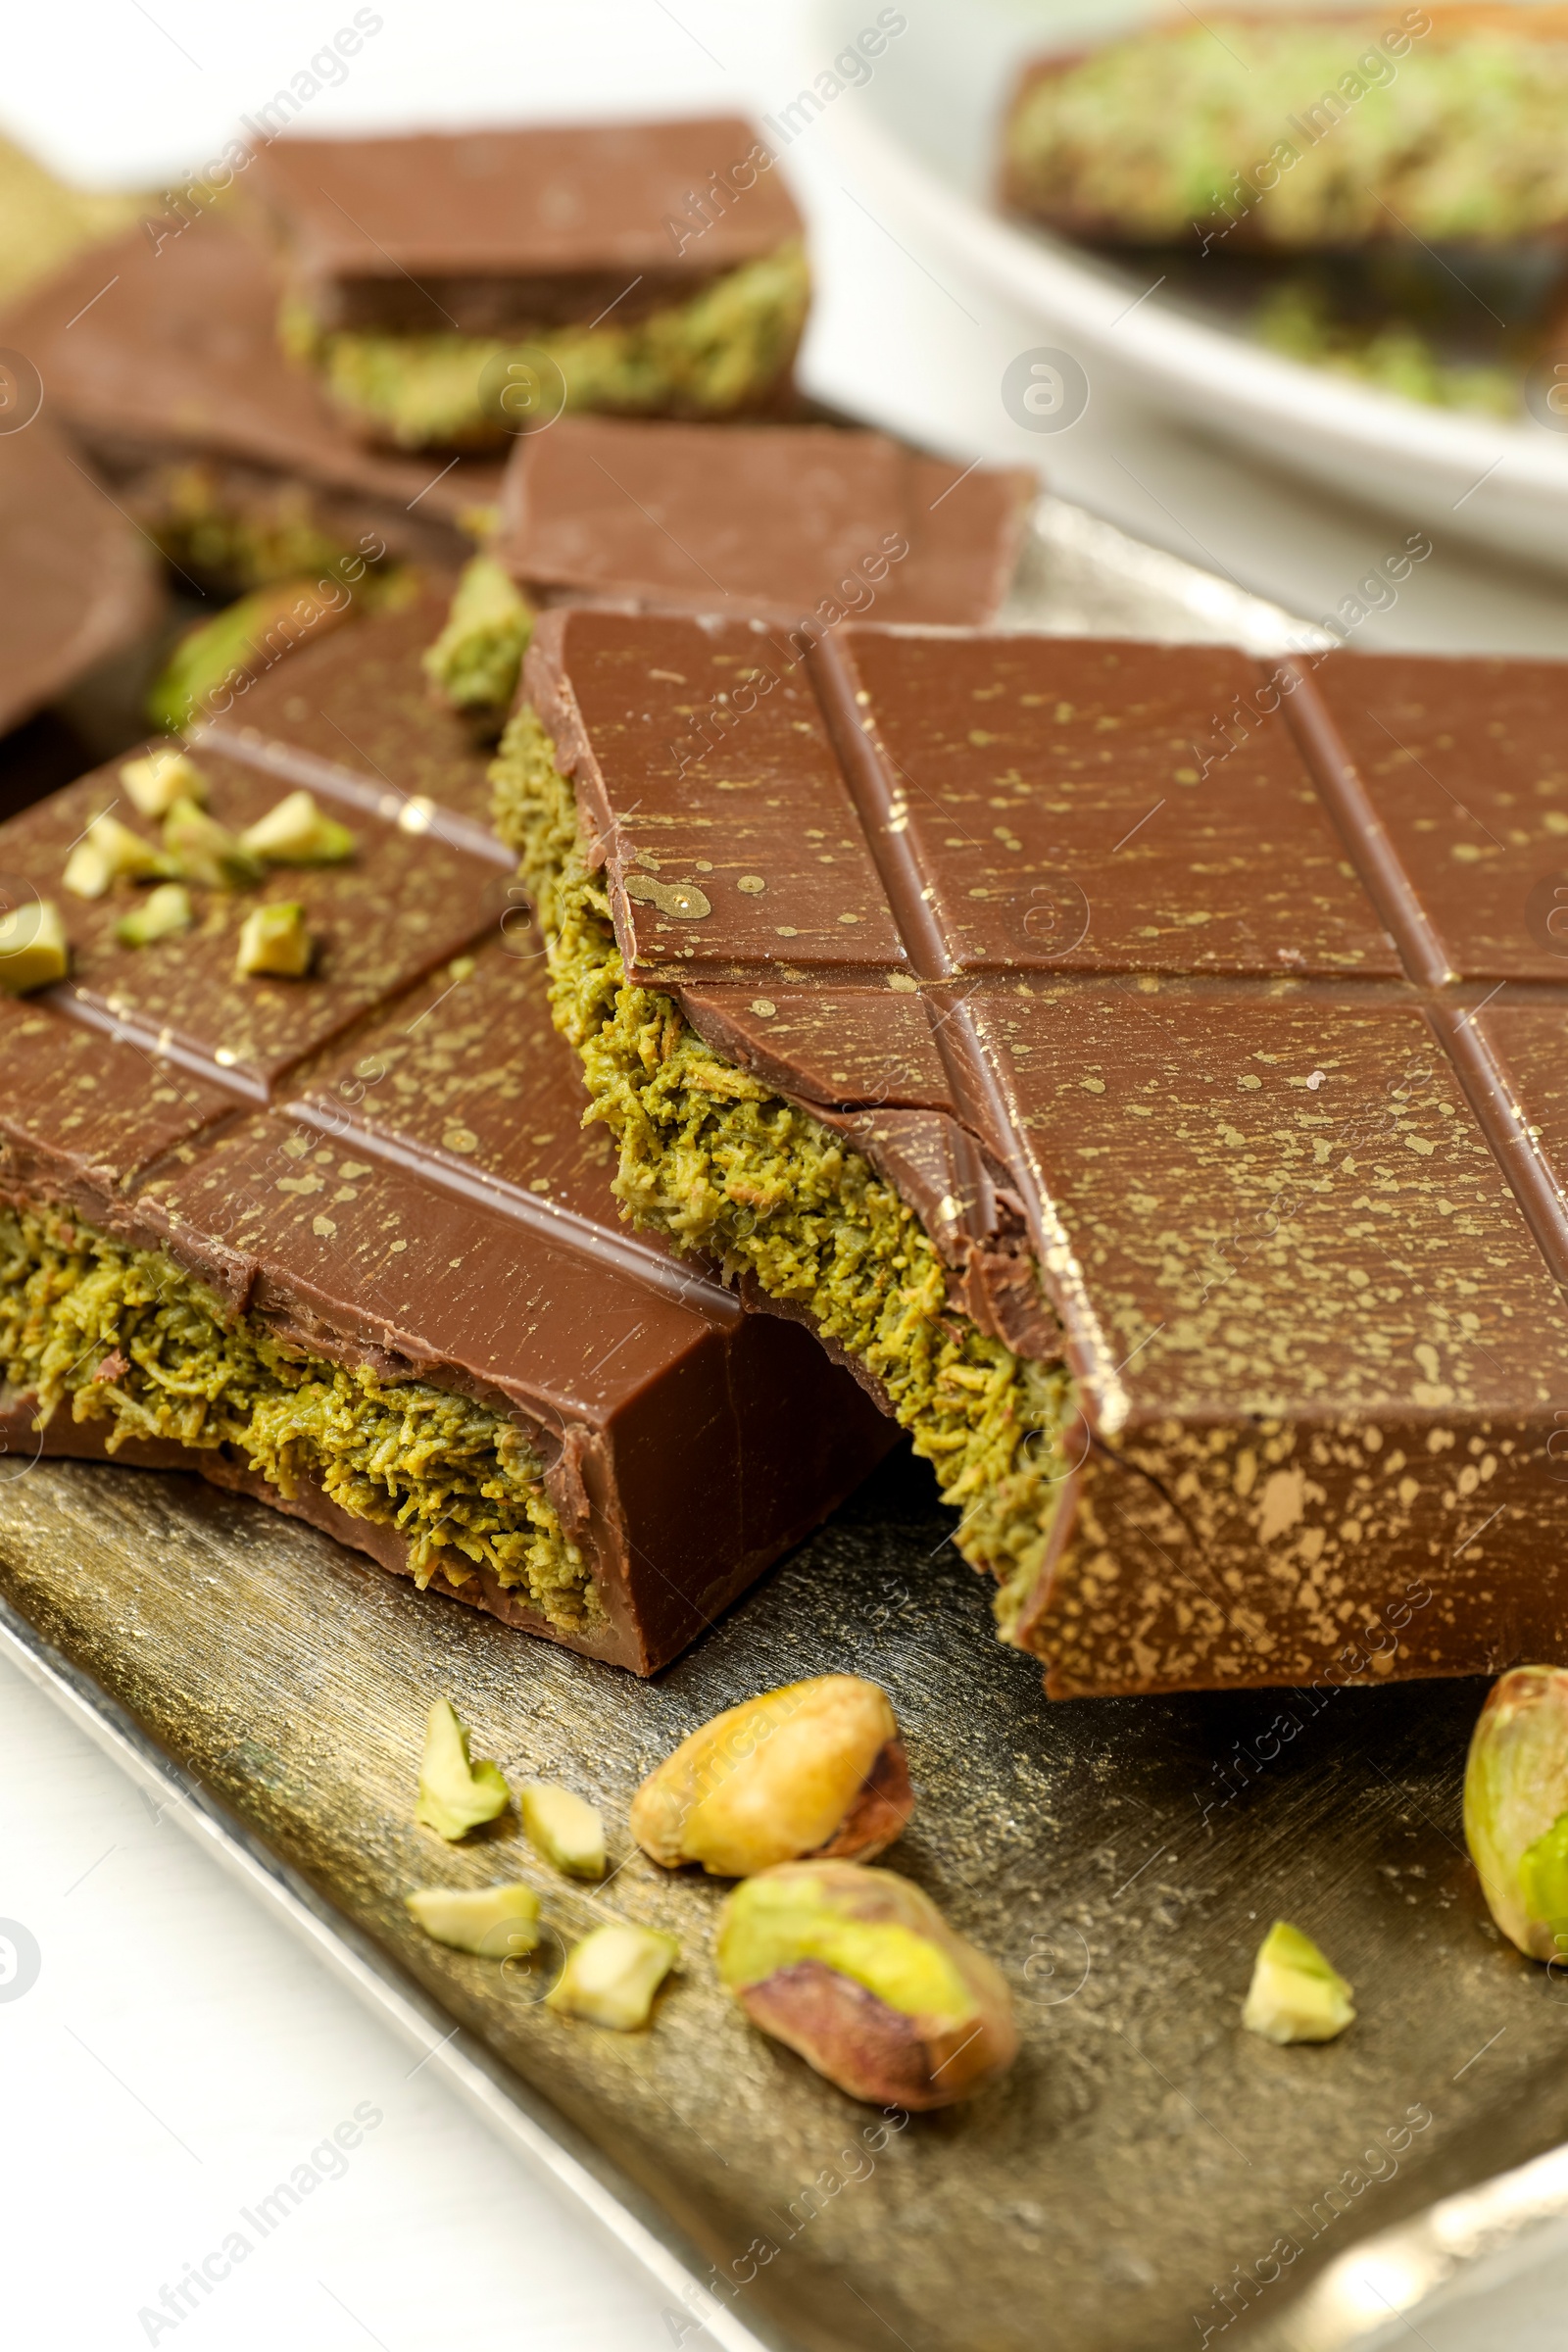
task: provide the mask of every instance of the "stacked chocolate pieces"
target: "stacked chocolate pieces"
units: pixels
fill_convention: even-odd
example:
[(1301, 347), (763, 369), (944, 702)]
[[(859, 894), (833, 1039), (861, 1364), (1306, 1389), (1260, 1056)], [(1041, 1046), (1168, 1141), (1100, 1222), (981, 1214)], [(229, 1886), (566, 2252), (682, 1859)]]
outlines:
[[(0, 1000), (0, 1195), (6, 1255), (0, 1320), (12, 1381), (3, 1423), (11, 1454), (83, 1454), (193, 1469), (310, 1519), (391, 1568), (591, 1654), (648, 1673), (667, 1661), (779, 1552), (816, 1522), (885, 1450), (892, 1433), (855, 1384), (796, 1326), (747, 1314), (719, 1284), (619, 1224), (602, 1140), (581, 1131), (581, 1087), (548, 1020), (542, 944), (503, 849), (486, 830), (484, 760), (422, 696), (416, 656), (439, 622), (440, 597), (398, 616), (392, 645), (368, 622), (306, 651), (258, 690), (246, 732), (196, 747), (212, 816), (237, 833), (303, 785), (356, 836), (346, 863), (273, 873), (257, 891), (197, 893), (196, 926), (135, 949), (116, 939), (135, 886), (86, 902), (61, 893), (67, 858), (100, 808), (131, 816), (117, 762), (0, 828), (0, 862), (13, 905), (34, 892), (62, 907), (74, 953), (70, 980), (37, 996)], [(317, 956), (305, 979), (237, 977), (236, 935), (248, 910), (283, 899), (304, 904)]]
[[(810, 1313), (897, 1406), (963, 1507), (957, 1543), (1004, 1581), (1004, 1627), (1064, 1694), (1492, 1671), (1568, 1641), (1559, 1536), (1568, 1338), (1560, 1286), (1568, 1277), (1568, 672), (1548, 663), (1330, 656), (1267, 670), (1228, 651), (847, 627), (791, 660), (765, 625), (572, 612), (544, 616), (501, 766), (516, 840), (572, 988), (565, 1014), (621, 1151), (621, 1185), (651, 1223), (680, 1231), (788, 1311)], [(909, 1297), (922, 1249), (940, 1259), (945, 1350), (910, 1384), (908, 1347), (932, 1348), (930, 1303), (887, 1343), (888, 1301)], [(640, 1074), (633, 1037), (663, 1021), (661, 1070)], [(575, 808), (578, 848), (562, 850), (561, 808)]]

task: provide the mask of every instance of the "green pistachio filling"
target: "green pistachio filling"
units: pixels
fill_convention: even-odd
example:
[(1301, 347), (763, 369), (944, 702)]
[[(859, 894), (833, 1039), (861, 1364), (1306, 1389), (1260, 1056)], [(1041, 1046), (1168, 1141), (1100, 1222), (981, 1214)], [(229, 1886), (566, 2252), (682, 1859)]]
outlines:
[(240, 482), (210, 463), (198, 462), (158, 466), (136, 480), (129, 497), (135, 515), (172, 567), (215, 592), (232, 595), (306, 575), (344, 574), (343, 567), (364, 566), (367, 559), (346, 530), (336, 532), (322, 520), (318, 495), (302, 481)]
[(286, 305), (280, 326), (285, 349), (318, 368), (333, 403), (361, 424), (401, 449), (501, 447), (521, 426), (550, 419), (550, 402), (542, 417), (510, 416), (486, 397), (486, 387), (505, 384), (507, 362), (560, 368), (566, 410), (637, 415), (719, 416), (745, 407), (766, 393), (789, 367), (805, 321), (810, 285), (803, 247), (795, 241), (719, 277), (689, 299), (628, 321), (551, 328), (517, 339), (320, 329), (299, 302)]
[(1326, 293), (1309, 283), (1298, 281), (1276, 286), (1252, 315), (1251, 331), (1263, 345), (1288, 357), (1425, 404), (1513, 419), (1523, 411), (1524, 360), (1516, 368), (1491, 363), (1466, 364), (1446, 358), (1436, 340), (1409, 319), (1394, 317), (1374, 326), (1337, 315)]
[(532, 633), (533, 616), (530, 608), (507, 572), (492, 559), (482, 555), (470, 559), (459, 579), (444, 628), (422, 657), (423, 671), (437, 695), (457, 712), (492, 722), (497, 733), (515, 694), (522, 660)]
[(318, 1358), (224, 1302), (163, 1252), (131, 1250), (59, 1211), (0, 1210), (0, 1372), (11, 1391), (37, 1397), (38, 1427), (67, 1399), (75, 1421), (108, 1421), (107, 1450), (132, 1439), (162, 1440), (199, 1448), (230, 1447), (287, 1498), (309, 1478), (350, 1516), (402, 1531), (411, 1544), (410, 1565), (421, 1589), (436, 1573), (460, 1588), (483, 1567), (564, 1630), (581, 1630), (602, 1614), (586, 1561), (562, 1529), (525, 1431), (472, 1400), (420, 1382), (384, 1384), (367, 1367), (348, 1368)]
[(603, 1121), (619, 1147), (615, 1188), (626, 1214), (735, 1274), (748, 1271), (772, 1298), (806, 1308), (821, 1333), (875, 1375), (917, 1452), (932, 1462), (945, 1499), (963, 1513), (954, 1539), (965, 1559), (999, 1579), (997, 1613), (1005, 1634), (1043, 1560), (1064, 1471), (1061, 1439), (1073, 1393), (1063, 1366), (1022, 1360), (948, 1305), (945, 1269), (917, 1216), (863, 1156), (815, 1119), (722, 1058), (692, 1030), (669, 996), (626, 982), (602, 877), (587, 873), (580, 858), (573, 789), (556, 768), (554, 746), (527, 705), (510, 723), (492, 771), (498, 831), (516, 852), (548, 936), (554, 1018), (582, 1057), (591, 1102), (586, 1119)]
[(1197, 23), (1113, 42), (1031, 86), (1014, 116), (1007, 139), (1015, 184), (1027, 208), (1135, 241), (1189, 240), (1196, 224), (1221, 234), (1227, 219), (1245, 216), (1248, 234), (1277, 247), (1335, 247), (1394, 236), (1493, 243), (1554, 233), (1568, 217), (1568, 149), (1561, 132), (1568, 96), (1568, 42), (1529, 37), (1524, 10), (1497, 12), (1509, 21), (1415, 30), (1418, 10), (1394, 19), (1321, 17), (1284, 23), (1226, 16), (1221, 35)]

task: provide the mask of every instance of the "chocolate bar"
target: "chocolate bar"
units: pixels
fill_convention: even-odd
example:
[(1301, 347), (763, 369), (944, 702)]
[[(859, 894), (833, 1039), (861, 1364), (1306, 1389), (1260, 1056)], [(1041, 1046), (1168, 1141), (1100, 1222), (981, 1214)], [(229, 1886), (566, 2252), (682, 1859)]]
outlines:
[[(0, 541), (7, 554), (0, 585), (0, 734), (20, 723), (151, 629), (163, 600), (148, 549), (88, 469), (76, 465), (47, 417), (38, 416), (0, 435)], [(7, 401), (25, 404), (31, 396), (28, 384), (18, 379), (0, 387)], [(10, 363), (0, 359), (0, 374), (11, 375)]]
[(618, 1142), (617, 1192), (638, 1217), (731, 1272), (753, 1302), (807, 1318), (857, 1367), (935, 1463), (965, 1557), (997, 1578), (1003, 1634), (1043, 1660), (1054, 1695), (1466, 1674), (1568, 1652), (1568, 1586), (1559, 1563), (1562, 1422), (1568, 1411), (1568, 670), (1552, 663), (1329, 654), (1265, 665), (1231, 650), (846, 627), (802, 650), (757, 623), (564, 610), (541, 616), (496, 773), (503, 819), (552, 937), (557, 1017), (581, 1054), (593, 1107)]
[[(649, 1674), (669, 1660), (880, 1458), (894, 1433), (803, 1329), (746, 1314), (721, 1284), (619, 1224), (602, 1137), (584, 1133), (575, 1070), (549, 1027), (543, 945), (504, 851), (464, 802), (472, 764), (457, 726), (426, 707), (422, 745), (369, 731), (381, 685), (375, 632), (397, 619), (344, 629), (255, 688), (266, 728), (208, 730), (193, 752), (213, 818), (237, 836), (301, 788), (355, 840), (347, 861), (274, 871), (257, 890), (187, 889), (195, 923), (131, 949), (121, 926), (153, 910), (146, 889), (122, 880), (88, 901), (62, 891), (62, 874), (101, 809), (137, 827), (122, 763), (100, 769), (0, 829), (0, 864), (12, 907), (52, 900), (71, 935), (70, 976), (36, 996), (0, 999), (0, 1353), (7, 1450), (189, 1469), (311, 1521), (393, 1571), (587, 1653)], [(294, 906), (315, 951), (307, 978), (239, 977), (235, 950), (260, 911)]]
[(50, 414), (68, 426), (109, 482), (116, 499), (191, 583), (231, 593), (280, 578), (315, 572), (349, 556), (455, 564), (469, 547), (459, 518), (494, 505), (501, 475), (493, 461), (466, 457), (448, 468), (368, 450), (346, 431), (306, 373), (289, 366), (276, 345), (278, 287), (265, 248), (222, 217), (203, 214), (186, 222), (171, 220), (81, 258), (6, 316), (7, 336), (43, 377)]
[(277, 236), (289, 284), (283, 331), (291, 354), (318, 368), (331, 400), (358, 431), (396, 447), (494, 447), (568, 406), (638, 414), (719, 415), (760, 405), (788, 377), (809, 296), (800, 220), (770, 153), (744, 122), (717, 119), (335, 140), (281, 139), (257, 153), (246, 184)]
[(920, 455), (879, 433), (818, 424), (657, 425), (606, 418), (564, 417), (552, 429), (519, 439), (507, 471), (494, 555), (531, 596), (642, 601), (652, 606), (793, 619), (814, 612), (830, 624), (850, 613), (901, 621), (978, 626), (996, 617), (1013, 578), (1035, 476), (1024, 469), (957, 466)]
[(1568, 16), (1562, 8), (1460, 3), (1375, 13), (1312, 12), (1172, 17), (1092, 50), (1038, 60), (1024, 72), (1004, 132), (1004, 201), (1067, 234), (1129, 244), (1196, 243), (1197, 249), (1343, 251), (1372, 244), (1491, 246), (1561, 236), (1568, 220), (1568, 174), (1562, 171), (1559, 128), (1568, 99)]

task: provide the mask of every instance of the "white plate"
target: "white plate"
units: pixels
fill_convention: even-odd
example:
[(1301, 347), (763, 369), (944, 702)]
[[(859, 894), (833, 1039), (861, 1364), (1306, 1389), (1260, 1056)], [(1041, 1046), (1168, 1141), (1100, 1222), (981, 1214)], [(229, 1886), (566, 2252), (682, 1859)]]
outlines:
[[(1177, 310), (1120, 265), (1003, 218), (991, 202), (1001, 118), (1018, 65), (1030, 55), (1101, 41), (1154, 12), (1147, 6), (1074, 0), (909, 0), (906, 29), (892, 39), (853, 100), (824, 109), (821, 127), (866, 186), (942, 247), (952, 262), (1040, 320), (1041, 342), (1076, 357), (1091, 383), (1132, 390), (1195, 425), (1408, 518), (1568, 571), (1568, 437), (1529, 418), (1514, 424), (1427, 407), (1286, 359)], [(817, 58), (840, 55), (874, 17), (865, 0), (818, 0), (812, 48)]]

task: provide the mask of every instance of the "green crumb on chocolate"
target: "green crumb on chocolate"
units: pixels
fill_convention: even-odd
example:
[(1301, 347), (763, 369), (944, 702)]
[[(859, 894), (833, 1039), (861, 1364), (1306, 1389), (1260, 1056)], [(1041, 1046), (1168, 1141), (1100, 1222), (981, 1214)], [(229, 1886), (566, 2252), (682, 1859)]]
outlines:
[(486, 397), (486, 386), (505, 381), (507, 362), (561, 370), (566, 410), (696, 417), (725, 415), (758, 402), (787, 372), (804, 324), (810, 290), (804, 247), (796, 241), (720, 276), (687, 300), (623, 323), (550, 328), (514, 341), (447, 333), (419, 335), (335, 330), (318, 333), (296, 302), (286, 304), (280, 328), (286, 350), (318, 368), (332, 401), (357, 422), (400, 449), (503, 447), (521, 425), (550, 418), (512, 417)]
[(602, 879), (585, 871), (579, 853), (574, 796), (536, 714), (525, 705), (509, 725), (492, 771), (497, 829), (518, 856), (548, 938), (555, 1021), (581, 1054), (590, 1097), (589, 1119), (605, 1123), (619, 1149), (615, 1188), (626, 1215), (719, 1262), (728, 1274), (750, 1273), (771, 1297), (807, 1308), (820, 1332), (876, 1377), (917, 1452), (932, 1462), (945, 1499), (963, 1513), (955, 1540), (965, 1559), (998, 1578), (997, 1615), (1005, 1635), (1043, 1561), (1065, 1465), (1060, 1445), (1073, 1392), (1064, 1367), (1021, 1359), (948, 1304), (946, 1271), (918, 1217), (863, 1156), (816, 1120), (725, 1060), (696, 1036), (669, 996), (626, 982)]
[(67, 1401), (76, 1422), (108, 1421), (107, 1451), (136, 1438), (228, 1451), (290, 1499), (309, 1481), (354, 1518), (399, 1530), (411, 1543), (410, 1567), (421, 1588), (435, 1575), (460, 1588), (484, 1569), (566, 1631), (592, 1626), (603, 1613), (582, 1553), (565, 1536), (545, 1486), (542, 1465), (521, 1427), (473, 1400), (421, 1382), (384, 1383), (367, 1366), (348, 1368), (312, 1355), (247, 1313), (235, 1312), (164, 1252), (131, 1249), (60, 1211), (0, 1209), (0, 1373), (13, 1396), (36, 1401), (37, 1427)]
[(492, 559), (482, 555), (472, 558), (463, 569), (443, 630), (422, 656), (422, 668), (438, 700), (457, 712), (492, 720), (497, 732), (514, 698), (522, 660), (532, 634), (533, 616), (530, 607), (506, 571)]

